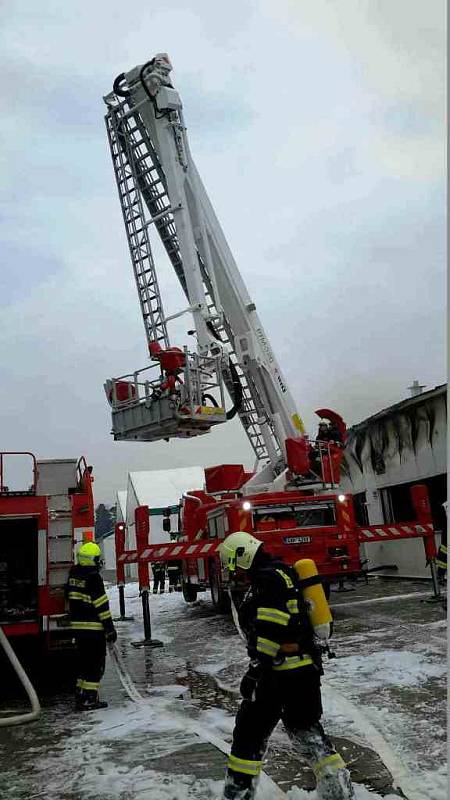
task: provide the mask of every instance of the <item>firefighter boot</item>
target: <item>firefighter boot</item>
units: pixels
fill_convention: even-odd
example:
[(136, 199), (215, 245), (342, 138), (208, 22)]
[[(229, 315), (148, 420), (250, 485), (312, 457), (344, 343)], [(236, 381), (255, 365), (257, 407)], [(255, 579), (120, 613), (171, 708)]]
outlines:
[(328, 772), (326, 766), (322, 771), (316, 786), (316, 791), (318, 800), (355, 800), (354, 792), (349, 772), (345, 767), (344, 763), (341, 758), (342, 766), (336, 769), (332, 764)]
[(258, 777), (254, 777), (244, 774), (236, 773), (228, 769), (227, 769), (226, 773), (222, 800), (254, 800), (257, 785)]
[(81, 688), (77, 686), (75, 690), (75, 709), (77, 710), (81, 710), (83, 705), (84, 697), (84, 690)]
[(313, 770), (317, 783), (316, 791), (318, 800), (354, 800), (355, 797), (349, 773), (342, 758), (335, 750), (332, 743), (325, 733), (320, 723), (316, 723), (309, 728), (292, 731), (288, 731), (294, 746), (301, 755), (306, 758)]
[(100, 701), (97, 691), (93, 690), (89, 690), (84, 692), (84, 696), (81, 703), (80, 710), (87, 711), (95, 710), (104, 708), (108, 707), (108, 703), (104, 701)]

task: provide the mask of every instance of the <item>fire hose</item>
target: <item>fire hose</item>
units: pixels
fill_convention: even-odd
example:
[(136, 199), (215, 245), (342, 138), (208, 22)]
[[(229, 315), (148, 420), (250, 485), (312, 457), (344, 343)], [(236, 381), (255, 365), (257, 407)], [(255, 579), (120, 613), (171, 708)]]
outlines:
[[(164, 712), (167, 719), (177, 725), (182, 726), (185, 731), (189, 731), (210, 744), (225, 755), (229, 755), (229, 745), (206, 726), (173, 711), (173, 702), (169, 706), (164, 707)], [(123, 662), (116, 645), (111, 644), (107, 647), (122, 686), (129, 697), (132, 701), (144, 707), (148, 702), (144, 696), (139, 692)], [(279, 787), (264, 771), (260, 775), (260, 782), (261, 786), (272, 800), (281, 800), (287, 796)]]
[(1, 626), (0, 627), (0, 644), (27, 694), (31, 704), (31, 711), (11, 716), (6, 716), (0, 717), (0, 727), (4, 727), (18, 725), (36, 720), (40, 714), (41, 708), (36, 692), (14, 651), (9, 642)]

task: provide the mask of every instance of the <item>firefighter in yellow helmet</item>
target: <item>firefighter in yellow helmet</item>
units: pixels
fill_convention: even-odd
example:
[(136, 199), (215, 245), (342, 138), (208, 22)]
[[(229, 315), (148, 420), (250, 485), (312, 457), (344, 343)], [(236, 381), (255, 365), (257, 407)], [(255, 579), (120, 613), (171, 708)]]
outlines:
[(322, 712), (320, 678), (322, 672), (320, 652), (316, 644), (299, 578), (295, 570), (267, 555), (261, 541), (246, 532), (238, 532), (230, 534), (219, 546), (222, 567), (232, 573), (246, 573), (252, 587), (239, 608), (239, 622), (246, 637), (250, 664), (241, 682), (242, 703), (237, 713), (230, 756), (227, 764), (223, 800), (253, 800), (267, 742), (277, 723), (281, 719), (296, 751), (310, 763), (317, 781), (317, 797), (321, 800), (353, 800), (354, 794), (349, 774), (341, 757), (335, 750), (320, 723)]
[(66, 588), (71, 628), (76, 642), (78, 658), (78, 671), (75, 696), (76, 708), (80, 710), (90, 710), (107, 707), (107, 703), (100, 701), (98, 693), (105, 666), (106, 642), (115, 642), (117, 638), (103, 581), (100, 574), (101, 564), (101, 549), (95, 542), (87, 541), (79, 547), (76, 556), (76, 564), (72, 566)]

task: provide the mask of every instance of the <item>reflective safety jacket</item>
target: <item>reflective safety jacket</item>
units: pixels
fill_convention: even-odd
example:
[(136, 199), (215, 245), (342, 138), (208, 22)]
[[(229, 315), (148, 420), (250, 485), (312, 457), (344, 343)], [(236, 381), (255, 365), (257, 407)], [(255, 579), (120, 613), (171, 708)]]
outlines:
[(260, 567), (253, 569), (250, 574), (251, 582), (251, 589), (239, 609), (239, 619), (243, 630), (247, 637), (248, 651), (250, 658), (257, 661), (264, 667), (270, 667), (277, 672), (314, 664), (321, 669), (320, 658), (314, 642), (314, 636), (301, 590), (297, 574), (294, 569), (266, 555)]
[(447, 546), (441, 543), (438, 552), (436, 561), (436, 565), (442, 570), (447, 570)]
[(114, 627), (104, 584), (97, 567), (74, 565), (70, 570), (68, 582), (66, 586), (66, 595), (69, 605), (70, 626), (73, 630), (78, 631), (99, 633), (100, 632), (109, 633), (113, 631)]

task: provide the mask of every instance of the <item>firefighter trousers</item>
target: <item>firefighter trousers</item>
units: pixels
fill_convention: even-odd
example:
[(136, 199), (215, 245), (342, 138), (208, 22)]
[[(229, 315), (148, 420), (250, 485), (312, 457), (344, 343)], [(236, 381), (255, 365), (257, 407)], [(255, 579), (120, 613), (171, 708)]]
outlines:
[(254, 700), (243, 700), (237, 713), (230, 756), (228, 760), (223, 800), (253, 800), (264, 754), (269, 738), (277, 724), (281, 719), (297, 754), (305, 758), (315, 773), (317, 784), (317, 795), (320, 800), (350, 800), (354, 797), (345, 764), (334, 748), (319, 722), (322, 712), (319, 672), (315, 666), (309, 665), (295, 669), (269, 673), (258, 682)]
[(153, 588), (153, 593), (157, 593), (159, 588), (159, 593), (164, 593), (165, 587), (165, 570), (153, 570), (153, 581), (154, 579)]
[(106, 646), (106, 639), (103, 631), (75, 631), (75, 635), (78, 663), (76, 689), (77, 697), (82, 698), (89, 701), (97, 699), (100, 682), (105, 670)]
[(168, 571), (169, 587), (169, 591), (172, 591), (178, 587), (181, 583), (181, 569), (177, 566), (172, 568), (169, 564)]

